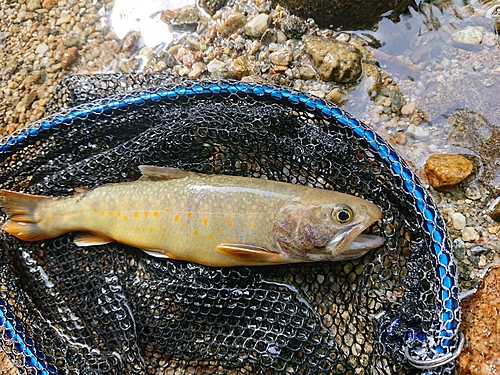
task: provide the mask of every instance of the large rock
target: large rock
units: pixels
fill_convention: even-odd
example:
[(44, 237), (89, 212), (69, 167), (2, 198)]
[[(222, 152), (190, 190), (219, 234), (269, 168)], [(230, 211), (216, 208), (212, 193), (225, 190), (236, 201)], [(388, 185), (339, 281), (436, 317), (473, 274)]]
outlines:
[(466, 298), (462, 301), (462, 309), (463, 315), (461, 329), (465, 336), (467, 344), (458, 359), (458, 367), (460, 375), (483, 375), (496, 374), (500, 373), (500, 321), (499, 317), (500, 307), (500, 297), (498, 292), (500, 289), (500, 267), (497, 266), (489, 271), (477, 292)]
[(307, 51), (311, 56), (318, 70), (317, 71), (320, 77), (326, 81), (332, 81), (340, 83), (353, 83), (361, 76), (362, 70), (362, 53), (353, 45), (332, 39), (314, 36), (304, 36), (303, 41)]
[(460, 183), (470, 175), (473, 169), (473, 163), (462, 155), (454, 154), (431, 154), (428, 158), (425, 164), (425, 173), (430, 183), (436, 190), (449, 188)]
[(384, 13), (394, 10), (391, 15), (395, 17), (406, 9), (407, 5), (413, 2), (413, 0), (311, 0), (307, 1), (301, 0), (273, 0), (273, 6), (280, 5), (296, 15), (305, 19), (309, 18), (313, 18), (318, 25), (323, 28), (360, 29), (368, 29), (375, 25)]

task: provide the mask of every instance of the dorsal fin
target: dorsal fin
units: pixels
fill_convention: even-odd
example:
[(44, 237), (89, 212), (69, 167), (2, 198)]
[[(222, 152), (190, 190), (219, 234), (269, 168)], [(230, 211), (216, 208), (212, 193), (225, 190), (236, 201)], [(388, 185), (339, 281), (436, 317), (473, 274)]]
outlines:
[(142, 174), (141, 179), (148, 179), (153, 180), (164, 179), (168, 180), (173, 179), (183, 178), (191, 175), (195, 175), (195, 172), (185, 171), (181, 169), (177, 168), (167, 167), (154, 166), (150, 165), (140, 165), (139, 168)]

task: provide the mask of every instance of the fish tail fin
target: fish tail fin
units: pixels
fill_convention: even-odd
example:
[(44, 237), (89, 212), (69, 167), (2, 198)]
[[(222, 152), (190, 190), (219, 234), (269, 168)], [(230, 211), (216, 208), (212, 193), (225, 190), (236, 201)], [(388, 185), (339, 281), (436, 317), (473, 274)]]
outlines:
[(0, 206), (3, 210), (10, 218), (0, 228), (6, 232), (11, 234), (20, 239), (26, 241), (35, 241), (53, 237), (45, 233), (39, 226), (39, 220), (35, 214), (36, 208), (43, 202), (52, 198), (48, 197), (32, 195), (0, 189)]

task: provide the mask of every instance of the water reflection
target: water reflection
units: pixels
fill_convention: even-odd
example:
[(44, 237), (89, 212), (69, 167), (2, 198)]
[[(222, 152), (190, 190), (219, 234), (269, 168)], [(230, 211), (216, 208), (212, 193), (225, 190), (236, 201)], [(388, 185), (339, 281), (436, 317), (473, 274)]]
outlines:
[(172, 9), (176, 9), (195, 4), (195, 0), (143, 0), (139, 1), (123, 0), (116, 0), (110, 17), (111, 25), (115, 33), (119, 39), (124, 39), (129, 32), (135, 31), (140, 33), (141, 37), (140, 44), (149, 47), (154, 47), (162, 44), (167, 45), (173, 41), (174, 36), (168, 25), (160, 19), (163, 11)]

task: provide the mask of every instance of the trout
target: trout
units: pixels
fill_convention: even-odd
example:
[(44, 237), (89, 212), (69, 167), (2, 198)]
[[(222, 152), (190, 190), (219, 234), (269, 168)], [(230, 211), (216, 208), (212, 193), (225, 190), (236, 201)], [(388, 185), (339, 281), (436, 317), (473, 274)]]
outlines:
[(363, 199), (339, 192), (268, 180), (224, 175), (206, 175), (167, 167), (141, 166), (142, 178), (132, 182), (106, 184), (90, 190), (78, 189), (71, 197), (48, 197), (31, 195), (0, 189), (0, 206), (10, 218), (0, 228), (23, 241), (35, 241), (58, 237), (69, 232), (77, 232), (74, 241), (79, 246), (90, 246), (106, 244), (114, 241), (139, 248), (153, 255), (218, 267), (235, 266), (256, 266), (302, 262), (335, 261), (360, 257), (371, 249), (382, 246), (384, 242), (382, 237), (362, 233), (381, 217), (381, 211), (376, 205)]

